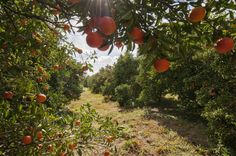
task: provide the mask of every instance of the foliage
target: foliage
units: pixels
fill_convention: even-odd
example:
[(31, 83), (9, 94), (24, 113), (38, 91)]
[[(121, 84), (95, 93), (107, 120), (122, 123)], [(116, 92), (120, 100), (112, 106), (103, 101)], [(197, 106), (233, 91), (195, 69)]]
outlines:
[[(54, 15), (53, 11), (59, 8), (48, 1), (33, 1), (29, 0), (25, 1), (16, 0), (12, 1), (0, 1), (0, 63), (1, 61), (0, 70), (0, 104), (0, 155), (36, 155), (40, 154), (47, 155), (61, 155), (62, 151), (69, 155), (73, 155), (75, 150), (80, 155), (96, 146), (104, 146), (104, 148), (108, 148), (112, 145), (105, 140), (106, 135), (113, 135), (118, 137), (121, 130), (108, 119), (101, 118), (90, 106), (82, 106), (79, 114), (74, 114), (64, 107), (72, 100), (78, 99), (82, 90), (81, 83), (83, 78), (84, 70), (81, 63), (76, 62), (71, 55), (75, 52), (75, 47), (71, 44), (66, 42), (66, 34), (67, 30), (63, 30), (66, 19), (65, 14), (72, 13), (67, 7), (68, 12), (60, 15), (63, 21), (59, 21)], [(47, 100), (39, 103), (38, 97), (40, 92)], [(24, 136), (31, 136), (27, 144), (23, 141)], [(37, 135), (38, 131), (43, 133), (42, 139), (38, 139)], [(79, 119), (80, 125), (76, 124)]]
[(128, 105), (132, 102), (129, 98), (130, 98), (130, 94), (129, 92), (131, 88), (130, 89), (130, 85), (126, 84), (122, 84), (120, 85), (115, 88), (115, 92), (116, 100), (119, 102), (120, 106), (124, 106), (125, 104)]
[[(77, 77), (72, 80), (62, 74), (57, 74), (49, 69), (57, 64), (63, 68), (67, 59), (71, 60), (70, 56), (73, 46), (65, 44), (63, 36), (66, 32), (75, 31), (84, 32), (90, 25), (91, 21), (102, 16), (111, 16), (115, 21), (117, 30), (112, 35), (106, 35), (98, 29), (100, 39), (110, 46), (110, 53), (117, 40), (128, 46), (128, 50), (132, 50), (139, 44), (138, 56), (142, 58), (140, 73), (137, 79), (143, 90), (139, 100), (143, 102), (158, 99), (167, 92), (178, 95), (181, 107), (189, 110), (205, 117), (208, 122), (212, 137), (218, 145), (218, 153), (228, 155), (234, 152), (235, 142), (230, 140), (235, 137), (235, 98), (235, 47), (226, 54), (216, 53), (214, 46), (218, 39), (228, 37), (234, 40), (236, 36), (235, 21), (235, 0), (226, 1), (202, 0), (196, 1), (188, 0), (184, 1), (168, 0), (151, 1), (147, 0), (119, 0), (115, 1), (103, 0), (90, 1), (82, 0), (80, 2), (51, 0), (18, 0), (6, 1), (0, 1), (0, 43), (1, 47), (0, 56), (0, 73), (1, 93), (11, 90), (14, 94), (12, 100), (0, 98), (4, 116), (9, 118), (0, 123), (7, 123), (11, 126), (0, 125), (12, 130), (16, 126), (15, 122), (24, 121), (29, 125), (31, 117), (29, 111), (36, 115), (38, 106), (32, 97), (39, 92), (46, 92), (48, 99), (45, 104), (47, 108), (60, 106), (59, 101), (63, 102), (69, 99), (75, 99), (79, 94), (79, 89), (75, 87), (68, 87), (67, 81), (78, 81)], [(123, 84), (122, 90), (129, 88), (136, 79), (136, 65), (127, 63), (124, 56), (113, 70), (109, 80), (101, 76), (94, 87), (95, 91), (105, 93), (115, 99), (115, 88)], [(151, 67), (157, 58), (167, 58), (171, 63), (170, 70), (164, 73), (155, 73)], [(207, 10), (199, 22), (191, 22), (189, 14), (192, 8), (202, 6)], [(43, 91), (44, 83), (52, 85), (55, 90)], [(29, 113), (21, 119), (18, 114), (22, 113), (22, 109)], [(40, 72), (36, 69), (40, 66), (44, 67), (46, 72)], [(139, 36), (132, 32), (133, 28), (138, 28)], [(81, 71), (88, 70), (86, 65)], [(41, 110), (40, 116), (45, 112)], [(70, 72), (69, 76), (75, 76)], [(72, 89), (77, 93), (71, 93)]]
[(112, 66), (107, 66), (106, 68), (102, 68), (99, 72), (90, 77), (87, 78), (88, 86), (91, 90), (92, 92), (97, 93), (101, 93), (110, 99), (115, 100), (119, 102), (121, 106), (128, 106), (135, 101), (137, 96), (138, 96), (140, 91), (140, 87), (138, 83), (136, 83), (135, 77), (138, 73), (138, 61), (134, 58), (132, 54), (128, 52), (124, 53), (126, 54), (120, 56), (115, 64), (111, 67)]

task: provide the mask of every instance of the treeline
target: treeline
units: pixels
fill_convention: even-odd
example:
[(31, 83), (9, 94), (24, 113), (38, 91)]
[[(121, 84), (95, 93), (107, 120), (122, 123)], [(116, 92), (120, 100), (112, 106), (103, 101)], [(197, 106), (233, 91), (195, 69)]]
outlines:
[[(71, 111), (67, 106), (71, 101), (79, 98), (82, 91), (82, 86), (83, 74), (88, 68), (86, 62), (77, 62), (72, 56), (77, 52), (81, 52), (70, 43), (66, 42), (66, 35), (68, 31), (68, 24), (61, 22), (62, 27), (58, 25), (57, 21), (51, 22), (57, 24), (57, 28), (47, 22), (53, 19), (53, 14), (48, 10), (49, 6), (55, 6), (48, 3), (37, 1), (35, 5), (28, 1), (15, 0), (11, 1), (0, 2), (0, 63), (0, 155), (81, 155), (92, 150), (94, 146), (94, 140), (98, 140), (95, 146), (107, 144), (106, 136), (119, 137), (115, 134), (121, 133), (121, 129), (117, 129), (117, 125), (113, 124), (110, 120), (101, 118), (88, 104), (80, 107), (77, 114)], [(15, 13), (18, 9), (19, 13)]]
[(100, 69), (100, 71), (92, 76), (88, 77), (87, 78), (85, 82), (85, 86), (89, 87), (93, 93), (102, 93), (106, 98), (107, 99), (111, 100), (115, 100), (119, 102), (120, 106), (123, 106), (128, 107), (137, 105), (137, 100), (141, 90), (141, 87), (136, 80), (136, 78), (138, 74), (138, 67), (139, 67), (137, 59), (135, 59), (131, 53), (126, 52), (125, 55), (121, 55), (114, 66), (108, 66), (104, 68)]
[[(134, 58), (131, 54), (127, 52), (119, 58), (116, 64), (103, 68), (96, 74), (87, 78), (86, 85), (95, 93), (101, 93), (110, 99), (118, 101), (121, 106), (129, 107), (134, 106), (143, 106), (151, 104), (155, 104), (158, 105), (158, 101), (168, 93), (178, 97), (178, 109), (184, 110), (189, 114), (193, 114), (198, 117), (203, 119), (207, 122), (210, 139), (217, 145), (214, 150), (215, 154), (219, 155), (223, 153), (227, 155), (235, 154), (236, 140), (236, 102), (236, 85), (235, 81), (236, 69), (235, 63), (236, 57), (235, 53), (228, 55), (220, 55), (206, 51), (205, 53), (196, 53), (191, 56), (187, 56), (176, 59), (174, 57), (170, 58), (170, 69), (166, 72), (158, 74), (152, 65), (154, 61), (150, 61), (149, 58), (144, 55)], [(141, 53), (142, 49), (138, 52)]]

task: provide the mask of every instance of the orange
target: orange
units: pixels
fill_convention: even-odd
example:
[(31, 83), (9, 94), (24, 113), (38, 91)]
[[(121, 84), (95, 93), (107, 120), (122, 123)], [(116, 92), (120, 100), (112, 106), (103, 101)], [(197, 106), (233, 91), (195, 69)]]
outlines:
[(200, 6), (200, 7), (193, 8), (190, 12), (188, 16), (188, 20), (193, 23), (195, 23), (199, 22), (203, 20), (206, 14), (206, 9)]
[(38, 131), (37, 134), (37, 138), (38, 140), (42, 140), (43, 136), (43, 135), (42, 131)]
[(103, 155), (105, 156), (109, 156), (110, 154), (110, 152), (106, 150), (107, 151), (104, 151)]
[(216, 43), (215, 48), (217, 52), (221, 54), (225, 54), (231, 51), (234, 47), (234, 40), (231, 38), (226, 37), (219, 39)]
[(22, 140), (23, 144), (26, 145), (30, 144), (32, 141), (32, 137), (29, 135), (27, 135), (23, 137)]
[(37, 94), (36, 99), (37, 102), (41, 103), (45, 102), (47, 98), (46, 95), (39, 93), (41, 94)]
[(88, 34), (86, 38), (87, 44), (91, 47), (95, 48), (99, 48), (104, 42), (104, 39), (99, 33), (95, 32), (92, 32), (88, 33)]
[(98, 23), (98, 29), (103, 33), (106, 35), (110, 35), (114, 33), (116, 30), (116, 24), (114, 20), (112, 20), (114, 19), (108, 16), (104, 16), (104, 17), (99, 18)]
[(139, 44), (143, 43), (144, 37), (144, 33), (140, 28), (136, 27), (134, 27), (131, 32), (130, 34), (132, 38), (135, 43)]
[(64, 24), (63, 27), (64, 31), (69, 31), (70, 29), (70, 28), (69, 24)]
[(83, 49), (77, 48), (74, 49), (80, 54), (82, 54), (83, 51), (81, 50)]
[(167, 71), (169, 69), (169, 65), (170, 65), (168, 60), (166, 59), (157, 59), (154, 63), (154, 68), (155, 68), (157, 72), (161, 73)]
[(11, 100), (13, 97), (13, 93), (10, 91), (5, 91), (3, 95), (4, 99), (9, 100)]
[(105, 45), (99, 48), (97, 48), (101, 51), (105, 51), (109, 49), (109, 45)]

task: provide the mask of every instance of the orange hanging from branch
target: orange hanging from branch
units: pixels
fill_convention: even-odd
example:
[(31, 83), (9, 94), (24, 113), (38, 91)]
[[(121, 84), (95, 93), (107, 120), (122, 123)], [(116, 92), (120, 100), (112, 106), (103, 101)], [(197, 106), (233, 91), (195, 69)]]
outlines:
[(88, 33), (88, 34), (86, 38), (87, 43), (90, 47), (94, 48), (98, 48), (104, 43), (104, 39), (99, 33), (95, 32), (92, 32)]
[(206, 9), (200, 6), (200, 7), (193, 8), (190, 12), (188, 16), (188, 20), (193, 23), (195, 23), (199, 22), (203, 20), (206, 14)]
[(104, 16), (104, 17), (99, 18), (98, 23), (98, 29), (103, 33), (106, 35), (110, 35), (114, 33), (116, 30), (116, 24), (114, 20), (112, 20), (114, 19), (108, 16)]
[(216, 42), (215, 47), (216, 51), (221, 54), (225, 54), (231, 51), (234, 47), (234, 40), (231, 38), (225, 37), (220, 39)]
[(154, 63), (154, 68), (155, 68), (157, 72), (162, 73), (168, 70), (169, 68), (170, 63), (169, 62), (167, 59), (157, 59)]

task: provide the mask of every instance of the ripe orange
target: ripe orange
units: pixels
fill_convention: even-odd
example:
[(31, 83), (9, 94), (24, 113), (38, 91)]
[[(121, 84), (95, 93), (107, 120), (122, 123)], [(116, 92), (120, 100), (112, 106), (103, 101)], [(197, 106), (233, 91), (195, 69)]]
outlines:
[(81, 123), (80, 120), (76, 120), (75, 124), (76, 126), (80, 126)]
[(104, 16), (104, 17), (99, 18), (98, 24), (98, 28), (100, 31), (106, 35), (110, 35), (114, 33), (116, 30), (116, 24), (114, 20), (112, 20), (114, 19), (108, 16)]
[(70, 150), (74, 150), (76, 148), (76, 144), (75, 143), (71, 143), (70, 145), (69, 143), (69, 148)]
[(54, 151), (53, 150), (53, 146), (54, 145), (50, 144), (47, 146), (47, 151), (50, 152)]
[(134, 42), (138, 44), (143, 43), (144, 33), (140, 28), (136, 27), (134, 27), (131, 32), (130, 34)]
[(115, 45), (118, 49), (122, 47), (123, 45), (121, 41), (119, 40), (118, 39), (115, 43)]
[(64, 24), (63, 27), (64, 31), (69, 31), (70, 29), (70, 28), (69, 24)]
[(27, 135), (23, 137), (22, 140), (23, 144), (26, 145), (30, 144), (32, 141), (32, 137), (29, 135)]
[(89, 33), (88, 33), (86, 38), (87, 44), (91, 47), (95, 48), (99, 48), (104, 42), (104, 39), (99, 33), (95, 32), (91, 32)]
[(67, 1), (71, 4), (76, 4), (80, 2), (80, 0), (69, 0)]
[(11, 100), (13, 97), (13, 93), (10, 91), (5, 91), (3, 94), (3, 98), (7, 100)]
[(109, 45), (105, 45), (99, 48), (97, 48), (101, 51), (105, 51), (109, 49)]
[(154, 68), (155, 68), (157, 72), (161, 73), (167, 71), (169, 69), (169, 65), (170, 65), (168, 60), (166, 59), (157, 59), (154, 63)]
[(41, 103), (45, 102), (47, 98), (46, 95), (39, 93), (41, 94), (37, 94), (36, 99), (37, 102)]
[(37, 139), (41, 141), (43, 137), (43, 135), (42, 131), (38, 131), (37, 134)]
[(190, 12), (188, 16), (188, 20), (193, 23), (195, 23), (199, 22), (203, 20), (206, 14), (206, 9), (200, 6), (200, 7), (193, 8)]
[(107, 150), (105, 150), (103, 154), (105, 156), (109, 156), (110, 154), (111, 153)]
[(234, 40), (231, 38), (226, 37), (219, 39), (216, 43), (215, 48), (218, 53), (225, 54), (231, 51), (234, 47)]
[(80, 54), (82, 54), (83, 51), (81, 50), (83, 49), (77, 48), (74, 49)]

